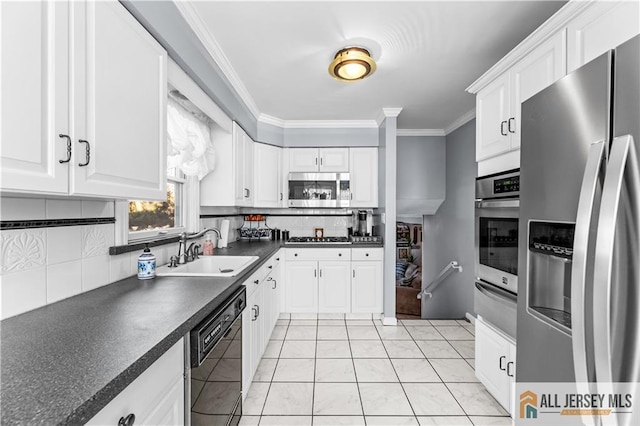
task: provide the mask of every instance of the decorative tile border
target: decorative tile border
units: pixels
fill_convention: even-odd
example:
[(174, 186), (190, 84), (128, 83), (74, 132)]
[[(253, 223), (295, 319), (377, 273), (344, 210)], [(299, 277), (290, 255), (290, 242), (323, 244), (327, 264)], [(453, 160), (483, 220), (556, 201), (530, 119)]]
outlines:
[(0, 230), (34, 229), (39, 228), (64, 227), (69, 226), (95, 225), (104, 224), (110, 224), (115, 223), (115, 217), (110, 217), (108, 218), (88, 218), (66, 219), (52, 219), (36, 220), (14, 221), (0, 221)]

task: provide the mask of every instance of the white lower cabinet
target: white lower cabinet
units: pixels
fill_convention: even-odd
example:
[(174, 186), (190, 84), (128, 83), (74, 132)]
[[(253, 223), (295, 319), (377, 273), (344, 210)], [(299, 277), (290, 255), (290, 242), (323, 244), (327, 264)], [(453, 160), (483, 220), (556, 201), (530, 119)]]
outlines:
[(120, 393), (106, 406), (86, 423), (92, 425), (118, 425), (120, 420), (130, 415), (135, 415), (135, 425), (183, 425), (185, 416), (184, 395), (184, 339), (181, 339)]
[(322, 261), (318, 263), (318, 307), (317, 312), (322, 313), (345, 313), (350, 311), (351, 301), (350, 303), (351, 296), (350, 263), (347, 261)]
[(516, 350), (516, 344), (509, 338), (478, 317), (475, 324), (475, 363), (476, 375), (486, 388), (509, 413), (513, 415), (514, 397)]
[(308, 249), (287, 249), (287, 262), (285, 266), (285, 281), (284, 285), (285, 299), (284, 311), (290, 313), (382, 313), (382, 248), (326, 249)]
[(243, 313), (242, 320), (243, 329), (242, 342), (243, 347), (242, 356), (242, 382), (243, 398), (245, 398), (272, 332), (280, 312), (280, 300), (281, 296), (279, 287), (280, 265), (282, 258), (281, 250), (264, 263), (245, 283), (247, 294), (247, 305)]
[(288, 261), (285, 268), (286, 272), (285, 277), (286, 286), (285, 295), (285, 311), (289, 313), (298, 313), (317, 312), (318, 300), (317, 261)]

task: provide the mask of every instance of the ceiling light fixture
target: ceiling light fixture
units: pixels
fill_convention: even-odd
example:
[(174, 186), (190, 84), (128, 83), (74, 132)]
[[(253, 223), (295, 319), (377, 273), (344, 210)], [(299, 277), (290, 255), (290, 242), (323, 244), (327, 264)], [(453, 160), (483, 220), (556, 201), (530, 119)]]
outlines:
[(376, 62), (372, 59), (368, 50), (360, 47), (347, 47), (337, 52), (329, 67), (329, 74), (336, 79), (343, 81), (352, 81), (362, 79), (374, 73), (376, 69)]

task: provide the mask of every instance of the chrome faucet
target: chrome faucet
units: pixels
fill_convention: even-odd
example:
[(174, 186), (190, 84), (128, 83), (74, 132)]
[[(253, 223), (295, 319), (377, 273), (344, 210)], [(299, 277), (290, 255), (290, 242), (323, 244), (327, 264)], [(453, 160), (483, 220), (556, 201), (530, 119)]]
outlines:
[(191, 234), (184, 232), (179, 235), (180, 238), (179, 243), (179, 249), (177, 257), (177, 264), (185, 264), (198, 258), (198, 252), (200, 245), (194, 242), (187, 246), (188, 240), (199, 238), (209, 232), (214, 232), (220, 240), (221, 234), (219, 230), (215, 228), (205, 228), (204, 230)]

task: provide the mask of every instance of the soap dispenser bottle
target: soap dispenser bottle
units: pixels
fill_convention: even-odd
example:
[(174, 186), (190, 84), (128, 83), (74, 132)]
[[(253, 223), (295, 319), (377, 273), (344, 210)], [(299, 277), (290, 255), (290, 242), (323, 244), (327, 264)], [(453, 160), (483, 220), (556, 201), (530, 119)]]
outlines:
[(156, 271), (156, 257), (150, 250), (146, 243), (145, 248), (138, 258), (138, 279), (142, 280), (151, 279), (155, 277)]

